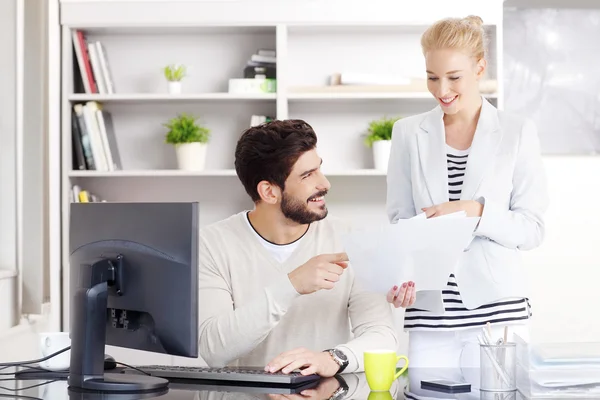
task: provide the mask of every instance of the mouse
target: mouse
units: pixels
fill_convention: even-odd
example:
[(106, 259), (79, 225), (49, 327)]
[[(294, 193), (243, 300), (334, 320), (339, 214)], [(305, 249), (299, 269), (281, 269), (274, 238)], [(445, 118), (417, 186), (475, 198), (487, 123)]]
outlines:
[(104, 370), (111, 370), (116, 368), (117, 367), (117, 363), (115, 359), (111, 356), (107, 354), (105, 354), (104, 363)]

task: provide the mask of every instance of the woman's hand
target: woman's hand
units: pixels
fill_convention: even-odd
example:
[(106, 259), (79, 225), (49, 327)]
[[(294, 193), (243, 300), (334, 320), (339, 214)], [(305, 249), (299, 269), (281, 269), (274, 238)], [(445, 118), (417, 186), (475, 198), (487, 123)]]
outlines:
[(422, 211), (426, 212), (426, 217), (429, 218), (436, 217), (462, 211), (466, 211), (467, 217), (481, 217), (483, 210), (483, 205), (477, 201), (471, 200), (457, 200), (459, 201), (454, 201), (442, 203), (434, 206), (422, 208)]
[(410, 281), (402, 284), (399, 289), (398, 286), (394, 286), (388, 293), (386, 298), (388, 302), (393, 304), (397, 308), (401, 307), (406, 308), (414, 304), (416, 297), (416, 291), (414, 282)]

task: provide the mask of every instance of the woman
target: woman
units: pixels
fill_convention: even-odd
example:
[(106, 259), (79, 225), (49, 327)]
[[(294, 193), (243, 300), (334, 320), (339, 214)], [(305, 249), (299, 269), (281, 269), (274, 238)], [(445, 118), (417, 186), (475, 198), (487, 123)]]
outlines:
[(486, 66), (483, 22), (479, 17), (471, 16), (463, 19), (445, 19), (434, 24), (422, 36), (421, 43), (426, 65), (428, 89), (438, 102), (438, 106), (429, 112), (399, 120), (394, 126), (387, 180), (388, 186), (387, 211), (391, 224), (423, 212), (431, 219), (463, 210), (470, 217), (480, 217), (472, 242), (449, 278), (447, 287), (442, 293), (445, 311), (439, 315), (425, 309), (423, 299), (440, 293), (420, 292), (415, 297), (416, 289), (412, 281), (392, 288), (388, 294), (388, 301), (398, 307), (405, 307), (405, 329), (410, 333), (409, 358), (411, 367), (437, 367), (450, 368), (469, 380), (478, 383), (479, 351), (477, 336), (489, 322), (494, 339), (504, 336), (504, 326), (508, 327), (509, 340), (514, 332), (527, 339), (530, 314), (524, 275), (518, 252), (539, 246), (544, 236), (544, 214), (549, 204), (537, 133), (532, 122), (497, 110), (479, 93), (479, 81), (485, 76)]

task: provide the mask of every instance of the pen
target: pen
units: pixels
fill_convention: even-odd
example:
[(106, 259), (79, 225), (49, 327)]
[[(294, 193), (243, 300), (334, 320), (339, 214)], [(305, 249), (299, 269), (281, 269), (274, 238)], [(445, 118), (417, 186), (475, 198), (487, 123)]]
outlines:
[[(503, 367), (506, 368), (506, 351), (507, 351), (506, 347), (505, 347), (501, 349), (501, 351), (500, 362)], [(504, 329), (504, 334), (502, 342), (503, 345), (507, 345), (508, 328), (505, 324)]]
[[(504, 383), (508, 386), (510, 386), (509, 378), (506, 374), (502, 367), (499, 363), (499, 361), (489, 347), (484, 348), (485, 353), (490, 359), (495, 370), (497, 374), (497, 377), (501, 378)], [(494, 343), (491, 337), (491, 328), (488, 322), (487, 329), (483, 328), (483, 335), (478, 335), (478, 339), (480, 344), (487, 345), (491, 345)], [(502, 341), (502, 339), (499, 340)]]

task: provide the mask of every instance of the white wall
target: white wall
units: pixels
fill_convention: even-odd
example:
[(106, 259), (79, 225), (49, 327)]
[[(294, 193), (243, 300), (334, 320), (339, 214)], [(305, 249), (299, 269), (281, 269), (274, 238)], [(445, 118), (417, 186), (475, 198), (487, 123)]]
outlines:
[(0, 50), (4, 56), (0, 69), (0, 86), (3, 90), (0, 104), (0, 269), (20, 271), (18, 276), (4, 274), (3, 286), (9, 285), (11, 289), (0, 296), (0, 319), (5, 321), (16, 318), (20, 312), (41, 314), (42, 301), (47, 300), (49, 286), (44, 284), (44, 279), (49, 280), (44, 268), (46, 258), (44, 253), (46, 225), (45, 164), (46, 113), (45, 88), (46, 79), (45, 49), (46, 31), (45, 0), (30, 0), (22, 3), (21, 9), (17, 0), (0, 2)]
[(600, 280), (600, 213), (596, 212), (598, 200), (600, 199), (600, 157), (546, 157), (545, 161), (549, 182), (551, 204), (547, 216), (547, 236), (542, 246), (536, 250), (524, 254), (532, 292), (533, 338), (540, 341), (598, 341), (600, 337), (600, 318), (597, 318), (600, 301), (600, 292), (597, 287)]
[(3, 60), (0, 64), (0, 87), (2, 91), (0, 97), (0, 291), (0, 331), (15, 323), (16, 306), (17, 302), (16, 287), (16, 233), (16, 222), (15, 151), (16, 109), (15, 105), (16, 87), (16, 0), (0, 1), (0, 51)]
[(48, 301), (49, 293), (49, 280), (47, 264), (47, 255), (45, 251), (45, 244), (47, 240), (47, 193), (45, 188), (47, 161), (46, 155), (47, 129), (47, 94), (46, 90), (47, 76), (46, 50), (47, 34), (47, 0), (25, 0), (23, 9), (24, 27), (23, 46), (23, 116), (22, 127), (23, 131), (22, 144), (24, 150), (22, 157), (22, 203), (20, 207), (22, 216), (20, 265), (23, 277), (23, 313), (41, 314), (41, 304)]
[(15, 257), (16, 235), (14, 234), (16, 225), (14, 217), (16, 213), (14, 168), (15, 162), (15, 151), (16, 109), (15, 105), (16, 91), (16, 0), (0, 1), (0, 50), (3, 61), (0, 65), (0, 85), (2, 92), (0, 99), (0, 204), (0, 269), (14, 269), (16, 264)]
[(504, 5), (506, 7), (529, 8), (567, 8), (572, 9), (576, 8), (587, 9), (597, 9), (600, 5), (597, 0), (505, 0)]
[(16, 303), (17, 297), (16, 284), (17, 280), (15, 271), (0, 269), (0, 333), (5, 332), (16, 324), (17, 319), (16, 314)]

